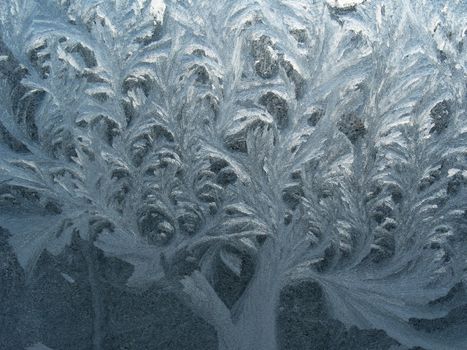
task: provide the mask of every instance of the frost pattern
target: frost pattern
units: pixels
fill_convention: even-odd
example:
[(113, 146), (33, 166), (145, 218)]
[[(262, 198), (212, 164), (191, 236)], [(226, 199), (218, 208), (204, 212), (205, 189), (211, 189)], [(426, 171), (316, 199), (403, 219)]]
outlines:
[[(317, 1), (293, 0), (262, 1), (62, 0), (4, 0), (0, 5), (1, 31), (0, 54), (0, 225), (11, 232), (9, 242), (28, 276), (44, 250), (59, 255), (74, 237), (80, 240), (92, 273), (94, 247), (135, 267), (127, 285), (143, 289), (164, 278), (183, 301), (217, 330), (220, 349), (278, 349), (275, 316), (281, 289), (297, 281), (312, 280), (323, 290), (325, 306), (332, 318), (361, 329), (380, 329), (403, 345), (437, 349), (467, 349), (466, 332), (458, 328), (429, 332), (414, 326), (416, 320), (439, 319), (466, 303), (467, 233), (466, 185), (467, 181), (466, 58), (467, 6), (461, 1)], [(224, 266), (233, 275), (244, 278), (248, 265), (254, 269), (246, 287), (231, 304), (216, 287), (219, 266)], [(93, 349), (102, 349), (102, 318), (98, 282), (92, 282), (95, 320)]]

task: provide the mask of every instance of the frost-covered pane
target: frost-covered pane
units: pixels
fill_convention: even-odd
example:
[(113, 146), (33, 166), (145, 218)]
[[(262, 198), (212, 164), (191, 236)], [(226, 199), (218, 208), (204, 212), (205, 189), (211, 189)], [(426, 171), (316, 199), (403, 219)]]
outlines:
[(462, 1), (279, 0), (275, 1), (153, 0), (3, 0), (0, 4), (0, 349), (168, 349), (272, 350), (279, 349), (467, 349), (467, 234), (467, 168), (466, 65), (467, 4)]

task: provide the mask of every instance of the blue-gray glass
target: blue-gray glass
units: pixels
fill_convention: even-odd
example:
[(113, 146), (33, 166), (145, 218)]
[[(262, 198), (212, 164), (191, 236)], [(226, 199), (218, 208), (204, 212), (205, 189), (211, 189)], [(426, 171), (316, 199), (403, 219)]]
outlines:
[(0, 0), (0, 350), (467, 350), (467, 51), (467, 2), (458, 0)]

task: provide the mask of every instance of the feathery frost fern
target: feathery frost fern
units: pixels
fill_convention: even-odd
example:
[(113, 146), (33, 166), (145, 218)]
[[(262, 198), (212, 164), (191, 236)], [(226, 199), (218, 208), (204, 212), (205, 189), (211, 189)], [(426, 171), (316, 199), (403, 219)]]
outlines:
[[(0, 225), (10, 232), (10, 243), (28, 277), (44, 249), (58, 255), (76, 237), (86, 251), (96, 246), (105, 254), (125, 261), (135, 267), (127, 285), (144, 289), (163, 278), (189, 307), (217, 330), (220, 349), (278, 349), (275, 317), (281, 289), (302, 280), (314, 281), (323, 292), (327, 316), (359, 329), (380, 329), (405, 346), (419, 346), (429, 349), (467, 349), (466, 333), (459, 326), (430, 332), (416, 326), (418, 320), (434, 320), (447, 316), (451, 310), (466, 304), (467, 232), (467, 189), (466, 51), (467, 9), (463, 1), (354, 1), (242, 0), (238, 1), (86, 0), (4, 0), (0, 5)], [(228, 303), (218, 285), (220, 265), (247, 285)], [(93, 337), (94, 350), (104, 348), (98, 326)]]

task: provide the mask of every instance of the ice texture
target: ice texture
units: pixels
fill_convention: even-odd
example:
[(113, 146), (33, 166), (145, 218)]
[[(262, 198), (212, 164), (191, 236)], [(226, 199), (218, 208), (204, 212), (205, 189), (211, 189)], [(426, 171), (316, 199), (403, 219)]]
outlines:
[(1, 0), (0, 11), (0, 350), (220, 349), (227, 350), (388, 349), (467, 350), (467, 157), (466, 72), (467, 2), (460, 0), (105, 0)]

